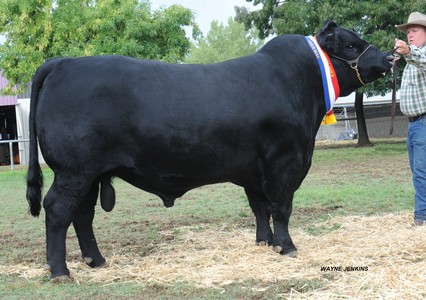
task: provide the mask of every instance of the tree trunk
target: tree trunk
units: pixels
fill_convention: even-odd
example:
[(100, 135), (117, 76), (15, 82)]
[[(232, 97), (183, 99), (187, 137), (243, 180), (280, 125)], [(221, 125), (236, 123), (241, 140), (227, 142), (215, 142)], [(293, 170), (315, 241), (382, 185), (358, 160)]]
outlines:
[(373, 146), (369, 139), (367, 129), (364, 113), (363, 106), (363, 98), (364, 94), (361, 91), (357, 90), (355, 96), (355, 106), (357, 122), (358, 134), (358, 140), (357, 147), (362, 147)]

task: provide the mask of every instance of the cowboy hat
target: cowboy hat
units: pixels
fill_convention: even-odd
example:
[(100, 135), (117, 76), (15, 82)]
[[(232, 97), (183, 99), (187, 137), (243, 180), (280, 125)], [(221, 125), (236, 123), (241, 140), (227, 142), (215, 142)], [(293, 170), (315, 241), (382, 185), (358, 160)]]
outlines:
[(405, 33), (407, 32), (407, 30), (408, 26), (413, 25), (420, 25), (426, 28), (426, 15), (419, 12), (414, 12), (409, 15), (408, 21), (406, 24), (396, 25), (395, 26), (396, 28)]

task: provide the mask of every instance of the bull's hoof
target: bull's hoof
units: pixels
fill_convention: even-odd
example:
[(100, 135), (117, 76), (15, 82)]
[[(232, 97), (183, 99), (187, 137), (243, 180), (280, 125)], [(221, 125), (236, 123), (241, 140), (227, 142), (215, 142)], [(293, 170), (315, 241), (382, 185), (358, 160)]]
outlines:
[(271, 237), (271, 239), (266, 238), (261, 240), (256, 239), (256, 245), (259, 246), (269, 246), (273, 245), (273, 241)]
[(83, 258), (85, 262), (89, 267), (93, 268), (102, 267), (106, 265), (106, 260), (102, 257), (98, 259), (94, 259), (90, 257), (85, 257)]
[(292, 250), (289, 252), (285, 253), (282, 247), (280, 246), (274, 246), (274, 251), (285, 256), (293, 258), (296, 258), (298, 254), (297, 251), (298, 250)]
[(298, 254), (297, 250), (292, 250), (294, 251), (290, 251), (289, 253), (284, 254), (285, 256), (293, 258), (297, 258)]
[(75, 281), (70, 277), (71, 276), (66, 275), (60, 275), (50, 279), (50, 282), (54, 284), (62, 284), (71, 283)]
[(87, 265), (90, 265), (93, 261), (94, 260), (90, 257), (84, 257), (84, 260)]
[[(74, 279), (72, 278), (68, 275), (60, 275), (53, 277), (50, 278), (50, 282), (55, 284), (70, 283), (74, 282)], [(49, 264), (46, 263), (43, 267), (44, 270), (50, 272), (51, 272), (51, 268)]]

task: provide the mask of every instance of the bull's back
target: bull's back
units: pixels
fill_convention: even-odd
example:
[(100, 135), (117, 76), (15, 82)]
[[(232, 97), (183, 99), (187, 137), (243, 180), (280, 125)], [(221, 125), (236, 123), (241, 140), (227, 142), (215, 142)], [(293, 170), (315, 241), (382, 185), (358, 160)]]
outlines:
[[(249, 168), (248, 164), (255, 164), (262, 147), (270, 147), (269, 143), (275, 143), (270, 134), (280, 133), (284, 127), (290, 132), (298, 126), (297, 121), (290, 125), (283, 122), (294, 114), (294, 102), (305, 101), (304, 91), (297, 90), (298, 81), (293, 82), (297, 68), (293, 65), (277, 66), (278, 62), (262, 52), (251, 56), (211, 65), (177, 65), (117, 56), (106, 56), (57, 59), (46, 64), (50, 70), (41, 92), (36, 116), (40, 145), (47, 162), (54, 166), (81, 167), (104, 169), (120, 166), (142, 169), (155, 169), (163, 173), (181, 172), (189, 176), (199, 173), (214, 174), (218, 177), (225, 177)], [(65, 164), (63, 157), (73, 157), (69, 164)], [(293, 93), (296, 97), (288, 97)]]
[[(247, 83), (247, 65), (243, 64), (240, 71), (238, 62), (233, 62), (233, 68), (227, 69), (227, 65), (194, 65), (190, 66), (176, 65), (113, 56), (103, 57), (58, 59), (50, 63), (50, 74), (46, 77), (40, 96), (36, 117), (40, 145), (46, 160), (56, 166), (65, 157), (73, 157), (74, 163), (91, 164), (97, 161), (110, 161), (112, 165), (126, 163), (126, 156), (131, 157), (132, 164), (139, 157), (145, 161), (159, 157), (162, 162), (167, 161), (171, 154), (207, 162), (220, 159), (227, 160), (230, 155), (224, 149), (235, 152), (241, 148), (241, 143), (248, 145), (253, 132), (251, 124), (255, 118), (253, 104), (253, 96), (249, 96), (249, 90), (255, 88)], [(176, 162), (175, 169), (183, 167)]]

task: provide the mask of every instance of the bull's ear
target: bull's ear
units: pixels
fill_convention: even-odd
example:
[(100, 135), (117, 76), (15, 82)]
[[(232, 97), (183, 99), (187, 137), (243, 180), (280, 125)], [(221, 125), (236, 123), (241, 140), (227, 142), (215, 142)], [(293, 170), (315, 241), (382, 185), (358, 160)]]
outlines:
[(321, 31), (325, 31), (331, 29), (331, 30), (339, 26), (335, 23), (335, 22), (331, 20), (327, 20), (324, 24), (324, 25)]
[(338, 25), (334, 22), (330, 20), (328, 20), (324, 25), (324, 26), (318, 34), (317, 36), (317, 40), (319, 44), (326, 52), (331, 53), (337, 53), (338, 48), (337, 33), (336, 28), (338, 28)]

